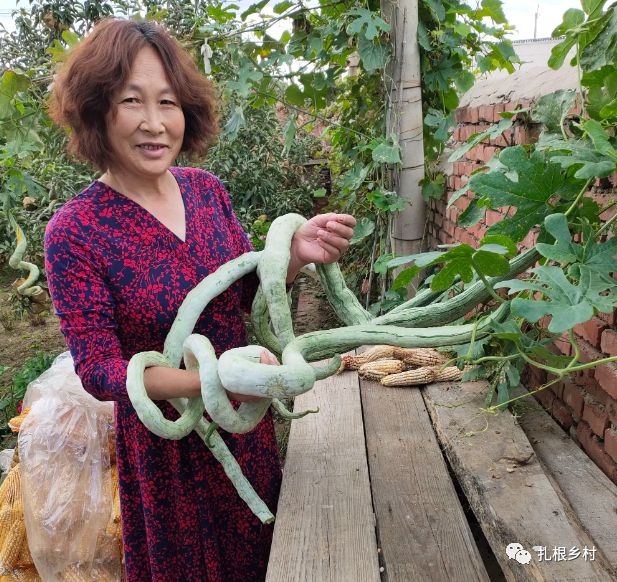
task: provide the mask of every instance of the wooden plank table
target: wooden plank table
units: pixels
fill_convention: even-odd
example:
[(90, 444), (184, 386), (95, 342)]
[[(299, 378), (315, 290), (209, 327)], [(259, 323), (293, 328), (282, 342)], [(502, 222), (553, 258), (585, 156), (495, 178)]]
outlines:
[(294, 410), (319, 409), (319, 413), (310, 415), (292, 422), (287, 451), (282, 488), (279, 500), (273, 543), (267, 574), (267, 582), (329, 582), (374, 582), (380, 580), (380, 576), (363, 425), (357, 375), (349, 373), (319, 381), (312, 390), (295, 399)]
[[(508, 413), (490, 415), (481, 410), (486, 389), (482, 383), (433, 384), (422, 390), (415, 388), (386, 388), (374, 382), (360, 381), (356, 372), (346, 372), (317, 383), (313, 390), (295, 399), (295, 410), (319, 407), (320, 412), (292, 422), (267, 578), (267, 582), (411, 582), (422, 581), (465, 582), (479, 580), (594, 582), (616, 580), (616, 488), (596, 470), (590, 460), (548, 427), (541, 438), (534, 436), (535, 451), (515, 418)], [(594, 559), (539, 560), (534, 546), (544, 546), (549, 553), (556, 547), (574, 548), (597, 547)], [(490, 547), (479, 550), (450, 475), (458, 481)], [(531, 562), (526, 564), (508, 557), (505, 546), (512, 543), (522, 544), (531, 554)], [(529, 418), (523, 422), (529, 431), (536, 421)], [(552, 474), (567, 466), (569, 474)], [(485, 564), (492, 564), (488, 576)]]
[(320, 382), (308, 393), (296, 398), (294, 409), (299, 410), (319, 407), (320, 412), (292, 422), (270, 560), (266, 581), (333, 582), (442, 580), (468, 582), (489, 579), (451, 481), (419, 392), (407, 391), (398, 393), (399, 398), (384, 398), (380, 384), (362, 382), (362, 408), (359, 379), (355, 372), (346, 372)]

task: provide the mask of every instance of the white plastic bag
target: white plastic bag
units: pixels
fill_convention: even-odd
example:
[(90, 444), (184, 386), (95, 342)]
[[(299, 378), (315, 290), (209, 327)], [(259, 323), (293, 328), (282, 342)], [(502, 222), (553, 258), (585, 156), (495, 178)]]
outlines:
[(34, 562), (43, 582), (53, 582), (67, 580), (92, 580), (121, 581), (121, 547), (116, 539), (105, 532), (112, 513), (112, 482), (110, 466), (110, 439), (113, 429), (113, 403), (97, 401), (84, 390), (74, 370), (71, 356), (67, 351), (56, 359), (50, 369), (29, 385), (24, 400), (24, 407), (32, 407), (21, 426), (18, 440), (25, 519), (28, 542)]

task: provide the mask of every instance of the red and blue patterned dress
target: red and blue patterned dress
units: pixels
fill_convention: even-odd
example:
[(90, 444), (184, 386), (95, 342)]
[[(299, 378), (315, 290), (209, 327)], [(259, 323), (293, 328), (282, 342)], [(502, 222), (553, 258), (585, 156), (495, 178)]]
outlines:
[[(128, 360), (137, 352), (155, 350), (162, 352), (165, 337), (186, 294), (216, 268), (250, 249), (250, 244), (235, 215), (221, 181), (205, 171), (187, 168), (172, 168), (184, 200), (187, 238), (184, 242), (141, 206), (98, 180), (64, 205), (50, 220), (45, 235), (46, 274), (55, 310), (84, 388), (98, 399), (115, 401), (116, 443), (127, 581), (252, 582), (265, 578), (273, 527), (262, 525), (243, 502), (218, 463), (195, 432), (178, 441), (162, 439), (150, 432), (139, 420), (127, 396), (125, 384)], [(281, 475), (271, 415), (247, 435), (222, 435), (252, 485), (272, 511), (276, 511)], [(228, 349), (246, 344), (247, 336), (242, 315), (254, 296), (256, 278), (247, 276), (211, 302), (198, 321), (194, 331), (209, 337), (218, 355)], [(166, 402), (157, 402), (167, 418), (177, 419), (177, 412)]]

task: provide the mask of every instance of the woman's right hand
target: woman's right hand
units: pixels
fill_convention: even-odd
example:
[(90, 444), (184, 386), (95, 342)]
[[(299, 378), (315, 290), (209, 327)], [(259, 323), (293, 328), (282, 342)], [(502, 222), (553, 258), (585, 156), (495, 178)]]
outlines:
[[(241, 394), (226, 390), (227, 394), (230, 399), (235, 400), (241, 402), (256, 402), (262, 399), (264, 397)], [(278, 359), (271, 353), (267, 350), (263, 349), (260, 355), (260, 363), (270, 365), (280, 365)]]

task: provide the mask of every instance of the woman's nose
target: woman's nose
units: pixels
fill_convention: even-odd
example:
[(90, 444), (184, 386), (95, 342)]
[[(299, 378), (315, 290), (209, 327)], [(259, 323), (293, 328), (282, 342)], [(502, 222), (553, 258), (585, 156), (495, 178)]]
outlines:
[(157, 107), (146, 107), (144, 110), (144, 116), (140, 124), (139, 128), (143, 131), (153, 134), (162, 133), (165, 129), (162, 117)]

